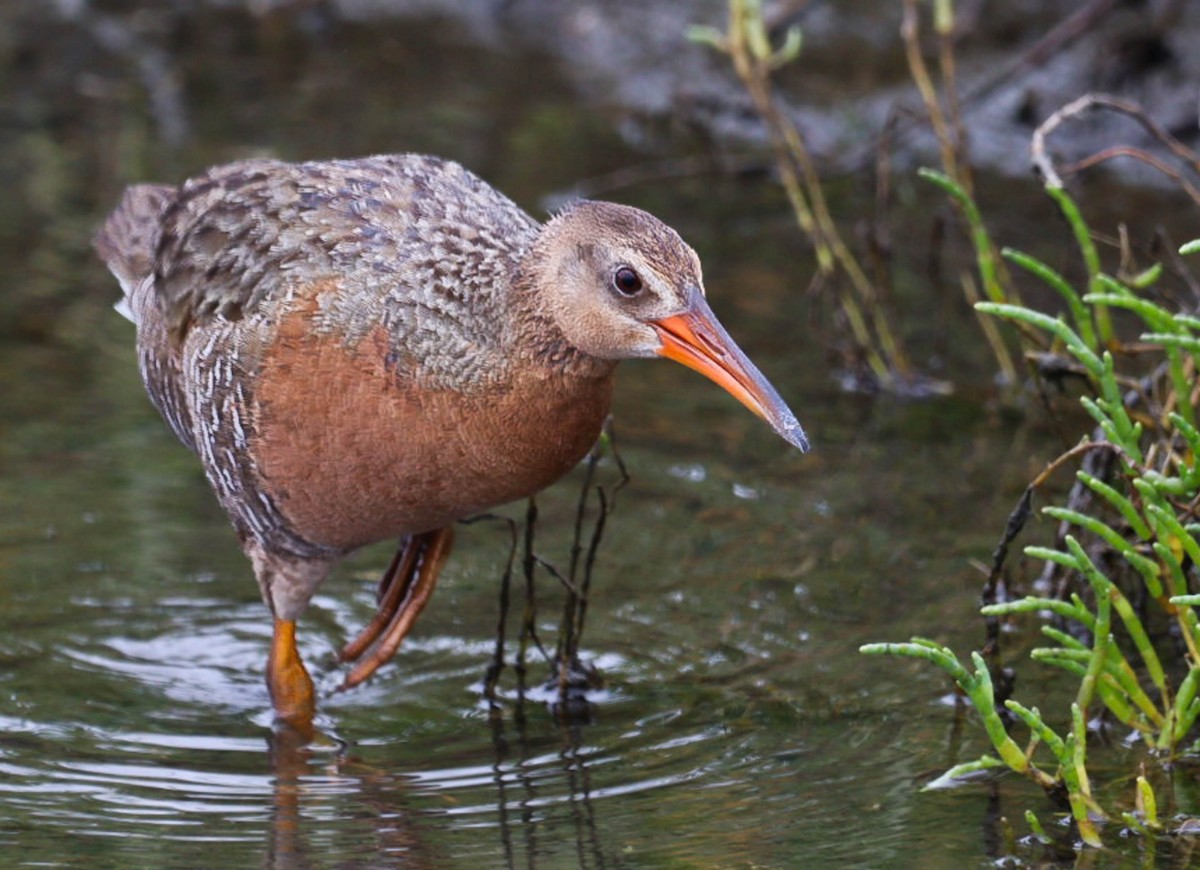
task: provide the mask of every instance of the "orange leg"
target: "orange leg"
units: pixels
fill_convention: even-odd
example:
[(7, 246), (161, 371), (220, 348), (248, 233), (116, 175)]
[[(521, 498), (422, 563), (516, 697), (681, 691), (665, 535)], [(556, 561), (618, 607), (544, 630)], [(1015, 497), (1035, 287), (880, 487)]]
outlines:
[(307, 738), (312, 737), (315, 703), (313, 683), (300, 657), (296, 646), (294, 621), (276, 618), (274, 622), (274, 633), (268, 663), (267, 681), (277, 722), (290, 726)]
[(359, 662), (345, 678), (340, 688), (347, 689), (358, 685), (374, 674), (376, 670), (391, 659), (431, 596), (441, 569), (449, 553), (453, 539), (453, 529), (448, 527), (430, 532), (411, 536), (393, 562), (381, 585), (382, 595), (377, 613), (365, 630), (341, 651), (343, 660), (355, 660), (374, 643), (366, 658)]

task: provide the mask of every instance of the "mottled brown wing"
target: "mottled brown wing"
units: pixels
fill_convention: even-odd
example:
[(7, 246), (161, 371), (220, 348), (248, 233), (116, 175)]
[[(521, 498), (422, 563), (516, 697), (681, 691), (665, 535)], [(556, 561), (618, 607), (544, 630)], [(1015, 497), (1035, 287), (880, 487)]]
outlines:
[(483, 309), (502, 302), (492, 289), (506, 282), (518, 256), (536, 232), (537, 224), (516, 205), (457, 164), (426, 156), (402, 154), (296, 164), (259, 160), (221, 166), (185, 183), (165, 212), (154, 264), (154, 294), (170, 333), (178, 344), (192, 324), (213, 318), (236, 321), (300, 283), (332, 279), (343, 289), (336, 303), (346, 307), (336, 312), (340, 328), (349, 336), (375, 327), (386, 317), (394, 343), (416, 342), (423, 335), (459, 335), (464, 348), (495, 341), (495, 313)]
[(155, 297), (172, 338), (179, 344), (192, 324), (218, 315), (228, 320), (237, 320), (267, 297), (287, 276), (288, 261), (304, 252), (309, 227), (300, 203), (302, 197), (293, 166), (275, 161), (255, 160), (218, 167), (185, 183), (164, 213), (154, 265)]

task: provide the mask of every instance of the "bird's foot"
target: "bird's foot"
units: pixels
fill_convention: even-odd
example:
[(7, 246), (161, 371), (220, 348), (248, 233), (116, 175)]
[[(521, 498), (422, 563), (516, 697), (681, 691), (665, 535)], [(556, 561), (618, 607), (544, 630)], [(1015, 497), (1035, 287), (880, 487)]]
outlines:
[(369, 647), (376, 642), (384, 630), (390, 624), (406, 598), (415, 576), (420, 549), (417, 541), (422, 536), (411, 536), (403, 539), (391, 562), (380, 580), (377, 598), (377, 612), (354, 639), (343, 646), (338, 655), (340, 662), (352, 662), (358, 660)]
[(379, 605), (376, 614), (360, 634), (343, 648), (340, 654), (341, 661), (358, 661), (339, 688), (344, 690), (358, 685), (367, 679), (393, 656), (431, 596), (442, 566), (449, 553), (453, 539), (452, 527), (410, 536), (405, 540), (381, 581)]

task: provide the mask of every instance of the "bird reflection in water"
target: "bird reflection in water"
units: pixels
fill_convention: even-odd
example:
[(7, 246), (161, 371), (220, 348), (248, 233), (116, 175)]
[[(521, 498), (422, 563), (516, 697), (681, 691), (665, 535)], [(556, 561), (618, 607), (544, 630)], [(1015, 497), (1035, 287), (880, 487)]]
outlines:
[[(455, 860), (445, 822), (471, 830), (470, 854), (488, 866), (536, 868), (542, 855), (558, 866), (562, 855), (571, 854), (579, 867), (609, 867), (620, 863), (613, 847), (602, 843), (596, 818), (601, 805), (593, 798), (587, 748), (584, 743), (586, 722), (559, 718), (558, 748), (549, 752), (544, 735), (530, 739), (525, 699), (517, 697), (507, 716), (496, 706), (489, 716), (493, 753), (490, 770), (491, 795), (448, 811), (428, 806), (430, 795), (456, 804), (451, 790), (462, 787), (454, 778), (470, 779), (473, 794), (486, 789), (474, 760), (465, 760), (462, 769), (441, 771), (442, 781), (372, 765), (354, 752), (318, 747), (294, 729), (277, 729), (271, 737), (270, 755), (274, 776), (274, 797), (264, 867), (283, 870), (320, 866), (335, 848), (341, 860), (366, 866), (392, 865), (415, 869), (444, 867)], [(326, 827), (331, 816), (355, 820), (353, 842), (344, 843)], [(494, 817), (494, 824), (479, 824), (480, 816)], [(487, 831), (494, 831), (496, 841), (489, 841)]]

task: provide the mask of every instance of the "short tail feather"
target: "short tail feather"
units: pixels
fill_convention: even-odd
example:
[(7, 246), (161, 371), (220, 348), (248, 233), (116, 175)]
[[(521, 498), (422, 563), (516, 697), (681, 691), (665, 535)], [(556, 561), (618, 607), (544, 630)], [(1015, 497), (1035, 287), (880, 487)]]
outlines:
[(114, 306), (121, 315), (132, 321), (137, 322), (137, 309), (130, 304), (135, 288), (151, 273), (160, 236), (162, 216), (175, 196), (176, 188), (166, 185), (139, 184), (127, 188), (118, 206), (108, 217), (93, 239), (93, 246), (120, 283), (125, 296)]

